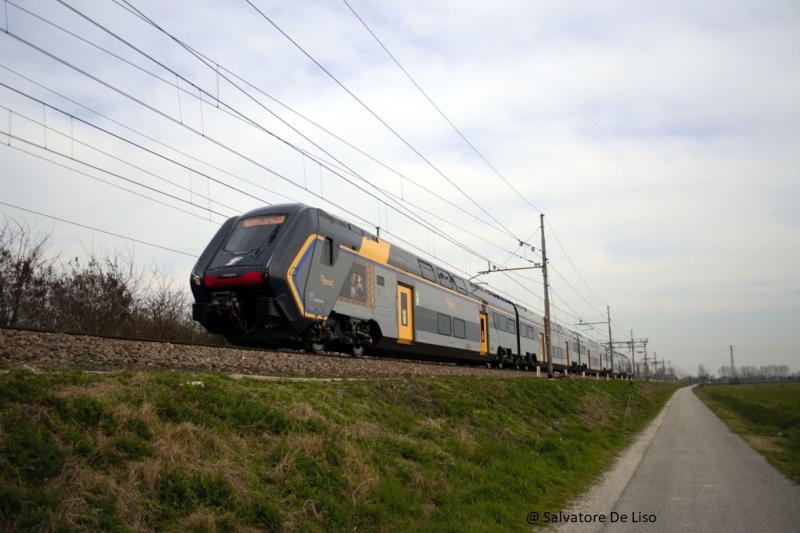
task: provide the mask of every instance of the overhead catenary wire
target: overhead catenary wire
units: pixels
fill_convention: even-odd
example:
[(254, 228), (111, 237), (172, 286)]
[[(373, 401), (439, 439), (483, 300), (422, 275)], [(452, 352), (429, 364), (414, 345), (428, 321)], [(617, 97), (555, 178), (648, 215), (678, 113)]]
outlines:
[[(360, 179), (385, 195), (392, 198), (396, 201), (398, 201), (398, 196), (383, 189), (376, 186), (345, 165), (340, 161), (311, 140), (268, 108), (266, 108), (263, 104), (232, 81), (223, 75), (224, 78), (235, 87), (275, 117), (294, 131), (310, 142), (315, 146), (334, 159), (346, 168), (348, 173)], [(124, 0), (123, 1), (131, 8), (126, 8), (126, 10), (132, 13), (135, 11), (137, 16), (157, 29), (184, 48), (202, 62), (206, 64), (207, 67), (217, 69), (215, 70), (219, 76), (219, 63), (215, 62), (206, 56), (197, 51), (193, 48), (176, 37), (157, 24), (148, 17)], [(428, 215), (438, 219), (468, 234), (486, 242), (494, 246), (498, 246), (496, 244), (467, 230), (460, 226), (449, 221), (444, 218), (439, 216), (412, 203), (406, 201), (405, 202), (401, 195), (400, 200), (412, 206)], [(461, 246), (460, 242), (440, 230), (437, 232), (435, 228), (428, 224), (424, 224), (417, 220), (419, 224), (433, 232), (442, 236), (453, 244)], [(405, 177), (424, 190), (432, 194), (438, 198), (476, 218), (477, 220), (482, 221), (473, 214), (465, 211), (455, 204), (437, 194)], [(289, 143), (287, 143), (288, 145), (304, 154), (320, 164), (324, 163), (319, 159), (319, 157), (296, 146)], [(81, 13), (74, 8), (70, 7), (71, 9), (79, 14), (111, 35), (119, 38), (112, 32), (95, 22), (85, 15)], [(161, 63), (156, 61), (146, 54), (145, 54), (125, 41), (120, 39), (123, 42), (152, 60), (164, 68), (169, 70), (169, 67)], [(252, 125), (256, 126), (263, 130), (263, 128), (258, 125), (253, 121), (249, 119), (247, 121)], [(391, 207), (383, 200), (376, 198), (379, 202), (383, 202), (387, 207)], [(184, 78), (183, 79), (194, 86), (197, 86), (190, 81)], [(353, 147), (361, 153), (367, 155), (362, 151), (354, 147)], [(68, 5), (62, 0), (57, 0), (63, 4)], [(249, 86), (253, 87), (251, 83), (245, 81)], [(399, 212), (395, 207), (392, 207), (393, 210)], [(241, 80), (242, 79), (234, 74), (236, 78)], [(114, 2), (121, 6), (123, 5), (118, 2)], [(389, 169), (399, 175), (395, 170)], [(382, 164), (373, 158), (370, 158), (379, 163)], [(289, 107), (282, 104), (280, 104), (287, 108)], [(344, 142), (350, 146), (350, 144), (342, 140)], [(202, 92), (202, 88), (198, 90)], [(295, 114), (299, 114), (292, 110)], [(274, 136), (271, 132), (266, 132), (269, 133)], [(230, 106), (225, 105), (231, 109)], [(328, 169), (332, 171), (334, 171), (330, 168)], [(226, 71), (230, 72), (227, 68)], [(239, 115), (244, 116), (237, 112)], [(341, 140), (338, 136), (337, 139)], [(310, 121), (313, 124), (317, 125)]]
[[(237, 74), (196, 49), (164, 29), (142, 13), (122, 4), (117, 0), (113, 2), (160, 31), (173, 40), (203, 62), (210, 68), (214, 68), (218, 78), (220, 69), (226, 72), (239, 81), (315, 127), (401, 178), (407, 181), (431, 195), (478, 221), (488, 225), (494, 229), (498, 229), (470, 211), (465, 209), (443, 196), (431, 190), (410, 177), (400, 172), (383, 162), (289, 106)], [(296, 129), (255, 99), (253, 100), (286, 125), (297, 131)], [(247, 92), (223, 75), (223, 78), (244, 94), (252, 98)], [(354, 172), (354, 176), (361, 177)], [(159, 78), (172, 85), (172, 83)], [(398, 195), (393, 195), (396, 199)]]
[(347, 0), (343, 0), (344, 3), (375, 40), (426, 99), (474, 152), (487, 164), (498, 177), (537, 212), (541, 213), (541, 211), (522, 195), (482, 154), (466, 137), (433, 101), (395, 57), (360, 16), (356, 12)]
[(260, 185), (223, 169), (217, 166), (171, 146), (126, 125), (77, 101), (68, 97), (63, 94), (43, 85), (0, 63), (0, 67), (41, 88), (106, 120), (161, 146), (190, 159), (231, 177), (267, 192), (289, 200), (294, 200), (289, 197)]
[(48, 218), (57, 221), (110, 235), (160, 249), (196, 258), (198, 257), (197, 255), (182, 251), (166, 247), (145, 241), (104, 230), (83, 224), (71, 221), (50, 215), (21, 207), (15, 205), (0, 201), (0, 205), (2, 205)]
[[(192, 132), (202, 136), (200, 132), (186, 124), (181, 124), (178, 120), (140, 100), (120, 89), (98, 78), (63, 59), (43, 49), (16, 35), (9, 33), (8, 35), (31, 47), (66, 66), (95, 81), (142, 106), (146, 108)], [(203, 138), (260, 168), (292, 185), (297, 186), (293, 181), (238, 151), (218, 141), (207, 135), (206, 134)], [(340, 207), (340, 209), (365, 222), (370, 223), (358, 215)], [(307, 192), (330, 204), (330, 201), (311, 191)], [(340, 176), (338, 173), (333, 173)]]
[[(12, 37), (57, 60), (92, 79), (131, 99), (137, 103), (146, 107), (166, 118), (173, 121), (195, 133), (207, 138), (216, 144), (244, 158), (250, 162), (261, 167), (291, 184), (296, 186), (296, 184), (287, 178), (273, 171), (225, 145), (184, 124), (182, 120), (177, 120), (133, 97), (129, 94), (107, 83), (79, 68), (27, 41), (16, 35), (11, 34)], [(170, 69), (165, 65), (143, 52), (84, 14), (67, 4), (62, 0), (58, 0), (59, 2), (78, 14), (110, 35), (116, 38), (163, 68), (175, 74), (176, 79), (180, 78), (200, 91), (205, 92), (194, 83)], [(231, 107), (226, 105), (230, 109), (235, 112), (249, 123), (272, 136), (294, 149), (301, 151), (299, 148), (288, 142), (266, 129)], [(329, 167), (325, 166), (331, 172), (373, 197), (380, 201), (377, 197), (352, 182)], [(457, 241), (451, 237), (442, 234), (442, 236), (454, 244), (459, 245)], [(305, 153), (311, 158), (320, 164), (324, 164), (319, 159), (305, 151)], [(432, 229), (423, 222), (416, 221), (423, 226)], [(316, 196), (324, 200), (321, 196), (313, 193)], [(355, 216), (352, 212), (345, 210), (349, 213)], [(364, 220), (361, 216), (357, 218)], [(364, 178), (359, 177), (365, 182)], [(397, 210), (393, 206), (392, 209)]]
[[(213, 223), (219, 225), (218, 223), (211, 221), (200, 215), (156, 199), (121, 186), (101, 179), (97, 177), (79, 170), (46, 158), (23, 149), (16, 146), (0, 144), (0, 146), (16, 150), (49, 163), (82, 175), (129, 193), (178, 211), (191, 215), (204, 221)], [(201, 209), (201, 206), (195, 206)]]
[[(162, 155), (114, 133), (104, 129), (54, 106), (16, 89), (0, 82), (0, 85), (19, 94), (27, 97), (36, 102), (53, 109), (63, 114), (91, 127), (156, 156), (171, 162), (176, 165), (181, 167), (223, 186), (264, 203), (271, 205), (271, 202), (259, 197), (253, 195), (210, 176), (207, 174), (182, 164), (168, 157)], [(505, 250), (497, 244), (470, 231), (460, 228), (464, 232), (474, 237), (500, 249)], [(455, 224), (423, 208), (418, 208), (428, 215), (451, 225), (455, 226)], [(36, 121), (17, 112), (17, 114), (39, 125), (44, 125)], [(188, 192), (189, 189), (176, 184), (168, 180), (164, 180)], [(163, 180), (163, 178), (133, 165), (136, 168)], [(230, 209), (235, 209), (220, 202), (215, 201), (217, 204)], [(86, 145), (93, 149), (97, 149), (79, 141), (75, 141), (81, 144)], [(102, 152), (106, 155), (119, 160), (119, 159), (105, 152)], [(95, 112), (85, 106), (81, 106), (91, 111)], [(1, 105), (0, 108), (8, 109)], [(206, 198), (201, 195), (197, 194), (202, 198)], [(130, 163), (120, 160), (126, 164)], [(12, 72), (14, 70), (6, 69)], [(46, 89), (46, 87), (37, 84)], [(247, 183), (253, 183), (246, 180)], [(113, 122), (122, 125), (115, 121)], [(0, 67), (6, 68), (1, 65)], [(291, 199), (289, 197), (284, 198)]]
[[(226, 145), (207, 135), (202, 135), (202, 133), (188, 125), (161, 111), (109, 83), (102, 80), (80, 68), (50, 52), (49, 52), (19, 36), (12, 33), (10, 36), (44, 54), (83, 75), (130, 99), (136, 103), (145, 107), (165, 118), (196, 134), (200, 135), (211, 142), (261, 168), (276, 176), (292, 185), (299, 186), (293, 181), (246, 156), (240, 152)], [(488, 261), (488, 259), (481, 254), (473, 250), (468, 249), (460, 242), (446, 234), (432, 227), (428, 224), (417, 220), (416, 222), (434, 233), (439, 235), (451, 243)], [(353, 185), (369, 195), (375, 197), (375, 196), (352, 182), (331, 168), (326, 166), (330, 172)], [(297, 148), (251, 120), (246, 119), (260, 129), (277, 138), (294, 149), (298, 149)], [(368, 223), (370, 223), (354, 213), (339, 206), (336, 207)], [(306, 191), (328, 203), (329, 201), (317, 194), (310, 191)], [(320, 164), (324, 163), (314, 156), (309, 154), (310, 157)], [(194, 87), (198, 87), (194, 83), (183, 78), (186, 82)], [(152, 60), (164, 68), (170, 69), (154, 59)], [(402, 215), (408, 216), (401, 212), (397, 211), (396, 207), (388, 206)], [(105, 28), (103, 29), (111, 35), (116, 35)], [(136, 47), (126, 43), (134, 49), (138, 51)], [(246, 116), (239, 113), (242, 117), (247, 118)], [(57, 0), (63, 4), (63, 0)], [(234, 109), (229, 106), (226, 105), (230, 109)], [(376, 200), (381, 201), (377, 197)]]
[(248, 4), (301, 51), (305, 55), (363, 107), (392, 133), (404, 144), (409, 148), (431, 167), (434, 171), (440, 175), (457, 190), (468, 199), (477, 207), (499, 225), (510, 235), (514, 238), (514, 233), (499, 221), (445, 174), (395, 130), (353, 93), (321, 64), (285, 32), (273, 21), (260, 10), (249, 0), (245, 0)]
[[(153, 62), (176, 76), (176, 80), (182, 79), (193, 87), (197, 88), (200, 94), (204, 93), (208, 95), (208, 91), (205, 91), (196, 84), (182, 76), (162, 63), (133, 45), (80, 11), (61, 0), (56, 0), (60, 3), (94, 25)], [(319, 157), (307, 152), (283, 139), (254, 121), (245, 115), (237, 111), (229, 105), (225, 104), (226, 107), (245, 120), (246, 122), (272, 136), (294, 149), (301, 152), (320, 164), (323, 164)], [(192, 49), (164, 30), (130, 4), (126, 2), (126, 4), (139, 13), (139, 18), (146, 21), (178, 43), (195, 56), (202, 60), (198, 54)], [(241, 91), (246, 95), (278, 119), (316, 147), (331, 157), (333, 156), (285, 121), (254, 98), (245, 91)], [(345, 165), (351, 175), (355, 176), (382, 193), (388, 196), (387, 192), (375, 186), (370, 182), (350, 169)], [(437, 232), (452, 243), (460, 246), (459, 242), (451, 237), (439, 231)], [(432, 231), (436, 231), (429, 226), (417, 219), (416, 222)], [(326, 164), (326, 168), (343, 179), (347, 180), (336, 172)], [(361, 187), (355, 186), (380, 201), (382, 201)], [(211, 69), (212, 65), (206, 61), (206, 65)], [(180, 93), (180, 88), (176, 83), (175, 86)], [(182, 119), (179, 119), (179, 123), (183, 125)], [(395, 207), (391, 208), (401, 214)], [(334, 159), (343, 165), (339, 160), (334, 157)], [(218, 74), (218, 64), (216, 64)], [(186, 92), (192, 96), (192, 93)]]
[[(473, 250), (470, 250), (465, 248), (465, 249), (468, 253), (472, 253), (477, 256), (480, 257), (480, 255), (479, 254), (475, 254)], [(436, 232), (434, 232), (438, 234), (440, 233)], [(357, 217), (360, 218), (362, 217)]]
[[(92, 23), (111, 35), (118, 39), (125, 44), (138, 52), (168, 71), (175, 74), (176, 78), (176, 83), (179, 78), (184, 79), (185, 82), (193, 86), (198, 88), (199, 97), (202, 101), (202, 96), (203, 92), (208, 93), (207, 91), (203, 91), (203, 89), (198, 87), (192, 82), (184, 78), (162, 63), (156, 60), (150, 56), (146, 54), (126, 41), (120, 38), (115, 34), (107, 29), (76, 9), (70, 6), (61, 0), (57, 0), (63, 5), (64, 5), (88, 21)], [(496, 244), (485, 239), (472, 233), (457, 225), (452, 223), (447, 220), (417, 206), (414, 207), (421, 210), (430, 216), (431, 216), (451, 225), (466, 233), (492, 245), (497, 246)], [(145, 16), (139, 12), (140, 13), (136, 13), (138, 17), (144, 20), (163, 32), (182, 46), (188, 50), (196, 56), (199, 55), (193, 49), (170, 34), (161, 28)], [(153, 74), (146, 70), (123, 59), (123, 61), (137, 67), (145, 72), (154, 76), (163, 82), (167, 83), (172, 86), (176, 87), (180, 93), (181, 89), (177, 83), (173, 84), (167, 80)], [(37, 15), (30, 13), (34, 16), (43, 20), (49, 24), (57, 28), (61, 29), (71, 35), (77, 37), (74, 33), (70, 32), (51, 22), (47, 21), (43, 19)], [(103, 48), (96, 45), (82, 38), (78, 37), (78, 38), (87, 43), (101, 50), (110, 53), (114, 57), (121, 59), (118, 55), (109, 52)], [(257, 126), (254, 122), (246, 117), (240, 113), (236, 112), (236, 114), (240, 116), (245, 119), (245, 122), (253, 126)], [(317, 159), (312, 155), (296, 146), (289, 145), (301, 152), (306, 154), (310, 157), (316, 161)], [(453, 239), (445, 234), (441, 236), (443, 236), (453, 244), (459, 245), (460, 244)], [(359, 176), (355, 173), (351, 171), (351, 174), (357, 176), (364, 181), (368, 183), (364, 178)], [(190, 91), (185, 91), (188, 95), (194, 97), (194, 96)], [(302, 136), (316, 146), (318, 146), (305, 136)], [(219, 65), (217, 63), (215, 66), (218, 74)], [(385, 194), (388, 193), (379, 188), (376, 188)], [(428, 229), (433, 231), (437, 234), (436, 230), (429, 227)], [(179, 123), (183, 124), (182, 119), (179, 119)], [(465, 249), (469, 253), (474, 253), (474, 251), (470, 251)], [(130, 9), (126, 8), (129, 12), (134, 13)], [(115, 2), (119, 5), (122, 6), (119, 2)], [(515, 255), (512, 251), (511, 256)], [(293, 130), (297, 131), (296, 129), (292, 127)], [(259, 126), (259, 129), (264, 129)], [(440, 230), (438, 233), (442, 234)], [(396, 195), (391, 195), (394, 196), (396, 199)], [(26, 12), (31, 13), (26, 10)], [(498, 246), (498, 248), (503, 248)], [(209, 63), (209, 67), (211, 66)], [(267, 131), (267, 133), (271, 133)]]
[(157, 193), (179, 202), (185, 203), (223, 217), (228, 219), (229, 215), (215, 211), (209, 208), (196, 205), (189, 201), (179, 197), (160, 190), (154, 187), (143, 184), (132, 179), (110, 171), (84, 161), (70, 157), (57, 151), (12, 134), (8, 134), (10, 138), (15, 140), (48, 152), (98, 171)]
[[(198, 175), (231, 190), (248, 197), (272, 205), (268, 201), (217, 179), (203, 172), (188, 166), (114, 133), (80, 118), (66, 111), (0, 82), (0, 86), (4, 87), (47, 107), (57, 111), (94, 129), (132, 146)], [(210, 199), (192, 191), (188, 188), (156, 175), (151, 172), (115, 157), (107, 152), (88, 145), (72, 137), (73, 141), (101, 152), (106, 155), (171, 184), (188, 192), (206, 199)], [(16, 112), (16, 114), (48, 129), (60, 133), (52, 128), (47, 128), (44, 124)], [(235, 209), (218, 201), (213, 202), (229, 209)], [(1, 104), (0, 108), (8, 109)]]
[(607, 305), (603, 300), (599, 298), (589, 286), (583, 278), (577, 268), (572, 261), (553, 228), (551, 223), (550, 230), (556, 240), (561, 250), (564, 252), (565, 256), (575, 272), (584, 285), (597, 300), (603, 305)]
[[(32, 123), (43, 127), (45, 134), (49, 131), (56, 133), (64, 137), (68, 137), (73, 142), (92, 150), (100, 153), (123, 164), (127, 165), (156, 179), (162, 181), (191, 194), (193, 196), (197, 196), (208, 201), (212, 200), (208, 197), (194, 192), (188, 187), (183, 186), (131, 163), (108, 152), (90, 144), (76, 139), (65, 134), (17, 111), (14, 111), (0, 104), (0, 109), (5, 109), (20, 117), (25, 119)], [(29, 143), (47, 151), (61, 156), (81, 164), (87, 164), (85, 161), (75, 158), (74, 154), (68, 156), (57, 151), (47, 148), (47, 145), (37, 145), (34, 143)], [(216, 204), (229, 209), (234, 210), (234, 208), (218, 201), (215, 201)], [(20, 137), (10, 136), (12, 138), (26, 142), (30, 142)], [(159, 189), (152, 188), (153, 191), (161, 192)], [(191, 201), (192, 205), (196, 205)]]
[[(537, 212), (542, 212), (510, 183), (467, 138), (461, 131), (445, 114), (441, 109), (428, 95), (405, 68), (401, 64), (378, 37), (365, 21), (346, 0), (342, 1), (369, 33), (431, 105), (453, 129), (461, 138), (496, 175), (524, 201)], [(550, 223), (550, 229), (557, 243), (580, 280), (589, 291), (601, 304), (606, 305), (596, 294), (586, 282), (572, 261)], [(586, 301), (575, 288), (570, 285), (570, 288), (577, 294)], [(596, 309), (589, 304), (594, 309)]]

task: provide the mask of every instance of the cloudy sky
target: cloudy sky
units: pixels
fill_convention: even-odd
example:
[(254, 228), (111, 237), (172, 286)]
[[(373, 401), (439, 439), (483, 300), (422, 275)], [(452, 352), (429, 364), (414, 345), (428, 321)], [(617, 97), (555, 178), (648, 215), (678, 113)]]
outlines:
[[(185, 283), (195, 259), (223, 219), (267, 203), (302, 202), (320, 207), (369, 229), (379, 226), (384, 237), (469, 278), (492, 263), (516, 268), (540, 257), (539, 213), (545, 213), (555, 319), (564, 325), (605, 320), (606, 305), (611, 306), (614, 339), (649, 338), (648, 350), (693, 374), (701, 362), (714, 370), (729, 362), (729, 346), (734, 344), (737, 365), (785, 364), (800, 371), (800, 5), (797, 1), (661, 2), (493, 2), (253, 1), (11, 0), (0, 9), (0, 107), (0, 202), (142, 241), (126, 240), (0, 204), (2, 212), (53, 234), (56, 250), (75, 256), (84, 248), (127, 250), (140, 265), (170, 265), (178, 283)], [(477, 277), (536, 311), (542, 311), (541, 272), (532, 269), (515, 275), (494, 274)], [(585, 333), (606, 341), (605, 324)]]

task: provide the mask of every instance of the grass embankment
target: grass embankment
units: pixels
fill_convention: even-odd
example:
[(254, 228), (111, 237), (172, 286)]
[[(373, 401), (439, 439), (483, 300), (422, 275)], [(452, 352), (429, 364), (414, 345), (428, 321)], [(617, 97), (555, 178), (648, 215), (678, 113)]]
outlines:
[(622, 415), (629, 382), (482, 378), (373, 379), (339, 382), (279, 382), (235, 381), (222, 375), (155, 372), (124, 372), (107, 375), (86, 374), (79, 371), (37, 374), (14, 371), (0, 377), (0, 530), (69, 531), (502, 531), (529, 530), (525, 516), (531, 510), (560, 509), (602, 471), (635, 432), (654, 416), (676, 387), (672, 384), (635, 383), (633, 399), (623, 422)]
[(733, 431), (741, 436), (779, 470), (800, 485), (800, 382), (776, 382), (768, 383), (729, 385), (716, 385), (694, 388), (695, 394)]

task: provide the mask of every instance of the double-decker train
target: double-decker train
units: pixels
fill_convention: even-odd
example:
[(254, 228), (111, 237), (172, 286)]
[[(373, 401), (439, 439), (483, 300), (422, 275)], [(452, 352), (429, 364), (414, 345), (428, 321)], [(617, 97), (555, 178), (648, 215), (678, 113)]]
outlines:
[[(368, 350), (377, 355), (420, 358), (501, 367), (531, 368), (546, 363), (543, 317), (323, 211), (303, 204), (283, 204), (256, 209), (225, 221), (201, 255), (191, 274), (191, 288), (194, 296), (193, 317), (210, 332), (224, 336), (231, 344), (262, 347), (302, 346), (312, 352), (347, 351), (358, 356)], [(600, 343), (555, 324), (551, 329), (551, 348), (554, 369), (604, 375), (612, 371), (609, 355)], [(614, 373), (625, 375), (629, 370), (627, 356), (614, 352)]]

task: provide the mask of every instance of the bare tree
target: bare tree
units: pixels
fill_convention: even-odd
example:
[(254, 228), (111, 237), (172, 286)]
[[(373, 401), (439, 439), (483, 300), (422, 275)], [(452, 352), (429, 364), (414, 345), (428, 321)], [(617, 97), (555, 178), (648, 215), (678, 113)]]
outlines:
[(52, 286), (51, 302), (58, 311), (56, 329), (82, 332), (91, 334), (124, 335), (133, 334), (133, 320), (135, 316), (137, 299), (142, 277), (141, 273), (135, 270), (132, 259), (119, 252), (101, 254), (94, 251), (86, 251), (88, 258), (83, 264), (78, 257), (64, 265), (59, 276)]
[(47, 258), (47, 252), (51, 244), (50, 233), (34, 232), (28, 224), (5, 216), (4, 224), (0, 230), (0, 326), (22, 326), (43, 327), (41, 320), (48, 304), (48, 287), (54, 273), (54, 258)]

